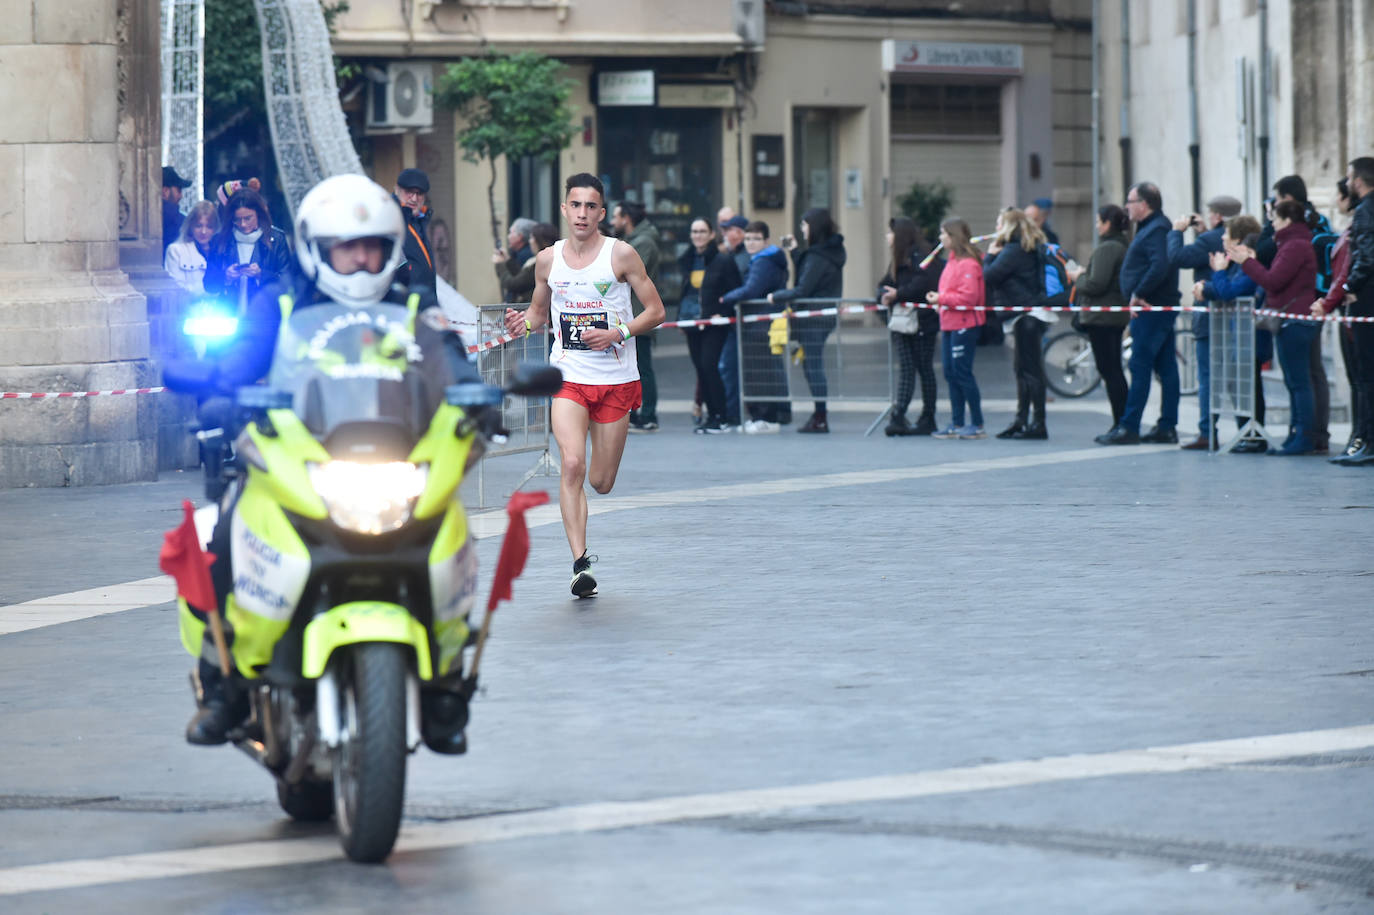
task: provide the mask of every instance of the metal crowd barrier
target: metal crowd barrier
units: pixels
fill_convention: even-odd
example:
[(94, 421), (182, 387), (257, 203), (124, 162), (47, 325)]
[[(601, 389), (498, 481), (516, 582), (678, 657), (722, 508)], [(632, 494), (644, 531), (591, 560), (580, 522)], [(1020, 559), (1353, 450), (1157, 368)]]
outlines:
[[(1229, 452), (1245, 438), (1268, 437), (1267, 429), (1255, 417), (1257, 398), (1256, 332), (1255, 301), (1251, 296), (1234, 300), (1210, 303), (1209, 319), (1210, 412), (1220, 419), (1211, 425), (1211, 451)], [(1240, 426), (1236, 434), (1218, 449), (1217, 429), (1223, 416), (1236, 418)]]
[[(560, 472), (550, 453), (550, 398), (518, 398), (507, 396), (503, 404), (503, 423), (509, 434), (506, 443), (490, 443), (477, 468), (478, 507), (485, 507), (485, 464), (488, 459), (519, 454), (538, 454), (537, 460), (513, 488), (517, 490), (536, 475), (556, 475)], [(479, 353), (475, 356), (484, 383), (501, 386), (508, 383), (517, 366), (523, 363), (548, 363), (551, 340), (547, 329)], [(505, 335), (504, 314), (508, 307), (523, 309), (527, 305), (478, 305), (479, 322), (477, 339), (465, 343), (478, 343)]]
[[(865, 433), (869, 434), (887, 417), (895, 392), (894, 356), (887, 326), (887, 309), (876, 306), (872, 299), (800, 299), (788, 304), (796, 314), (788, 319), (788, 337), (782, 353), (775, 353), (770, 338), (771, 320), (758, 317), (781, 311), (783, 306), (756, 299), (736, 305), (737, 346), (742, 419), (749, 419), (748, 404), (777, 404), (789, 410), (793, 401), (843, 401), (847, 404), (871, 404), (880, 413)], [(816, 368), (822, 368), (826, 387), (824, 397), (814, 393), (806, 374), (816, 377)], [(838, 308), (840, 314), (802, 316), (809, 312)]]

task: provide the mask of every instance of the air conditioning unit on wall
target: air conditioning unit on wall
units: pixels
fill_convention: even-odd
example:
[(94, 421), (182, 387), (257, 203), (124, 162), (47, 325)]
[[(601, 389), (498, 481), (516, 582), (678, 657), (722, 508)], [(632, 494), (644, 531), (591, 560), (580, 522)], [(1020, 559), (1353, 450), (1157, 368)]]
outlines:
[(431, 64), (397, 62), (388, 64), (385, 69), (385, 81), (375, 78), (380, 72), (371, 73), (366, 125), (369, 130), (418, 129), (433, 128), (433, 68)]

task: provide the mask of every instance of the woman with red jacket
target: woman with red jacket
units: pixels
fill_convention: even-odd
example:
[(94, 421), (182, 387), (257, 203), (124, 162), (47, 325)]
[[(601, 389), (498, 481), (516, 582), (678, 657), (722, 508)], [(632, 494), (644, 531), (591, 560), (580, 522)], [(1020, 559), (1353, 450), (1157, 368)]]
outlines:
[[(939, 280), (938, 291), (926, 293), (926, 302), (940, 306), (940, 327), (942, 331), (942, 362), (950, 393), (952, 424), (932, 437), (943, 439), (986, 439), (980, 393), (972, 368), (981, 326), (986, 322), (984, 285), (981, 255), (971, 242), (971, 230), (964, 220), (952, 217), (942, 222), (939, 240), (949, 257)], [(966, 403), (969, 410), (970, 424), (964, 425)]]
[(1306, 454), (1314, 450), (1313, 426), (1315, 415), (1315, 403), (1311, 377), (1310, 351), (1312, 342), (1320, 330), (1320, 323), (1311, 320), (1311, 297), (1316, 285), (1316, 259), (1311, 243), (1311, 232), (1306, 223), (1304, 205), (1294, 200), (1284, 200), (1275, 205), (1273, 221), (1278, 249), (1271, 266), (1267, 269), (1256, 259), (1253, 249), (1227, 241), (1229, 257), (1252, 279), (1265, 290), (1267, 308), (1285, 314), (1277, 338), (1277, 348), (1286, 386), (1289, 390), (1292, 431), (1281, 447), (1267, 453), (1282, 456)]
[[(1332, 280), (1327, 294), (1316, 299), (1311, 306), (1313, 317), (1323, 317), (1342, 307), (1345, 294), (1343, 286), (1349, 273), (1351, 255), (1350, 244), (1350, 229), (1348, 225), (1341, 233), (1332, 250), (1331, 259)], [(1338, 329), (1338, 337), (1350, 388), (1352, 435), (1341, 455), (1333, 459), (1333, 463), (1361, 449), (1363, 442), (1359, 435), (1361, 410), (1366, 407), (1359, 396), (1357, 361), (1351, 324), (1342, 324)], [(1337, 183), (1339, 212), (1350, 217), (1359, 201), (1351, 191), (1347, 179), (1343, 178)]]

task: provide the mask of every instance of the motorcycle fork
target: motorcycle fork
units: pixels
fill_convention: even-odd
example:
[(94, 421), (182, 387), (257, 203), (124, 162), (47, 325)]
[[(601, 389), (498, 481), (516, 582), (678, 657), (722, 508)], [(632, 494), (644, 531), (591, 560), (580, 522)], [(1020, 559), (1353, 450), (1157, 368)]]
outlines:
[[(331, 750), (337, 749), (341, 741), (342, 724), (339, 715), (339, 685), (335, 664), (332, 659), (324, 673), (316, 682), (316, 712), (317, 730), (320, 742)], [(408, 671), (406, 681), (406, 744), (409, 751), (417, 749), (421, 741), (419, 680), (414, 671)]]

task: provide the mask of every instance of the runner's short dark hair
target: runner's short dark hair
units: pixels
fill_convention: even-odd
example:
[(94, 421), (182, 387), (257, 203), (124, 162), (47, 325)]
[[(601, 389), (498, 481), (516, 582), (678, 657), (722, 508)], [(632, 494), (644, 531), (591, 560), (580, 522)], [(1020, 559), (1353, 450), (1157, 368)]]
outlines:
[(744, 230), (746, 234), (752, 233), (761, 234), (764, 239), (770, 238), (770, 229), (767, 223), (759, 220), (755, 220), (750, 222), (745, 226)]
[(572, 175), (565, 181), (565, 197), (572, 189), (582, 187), (591, 188), (597, 191), (601, 198), (604, 207), (605, 196), (604, 185), (597, 176), (584, 172)]

